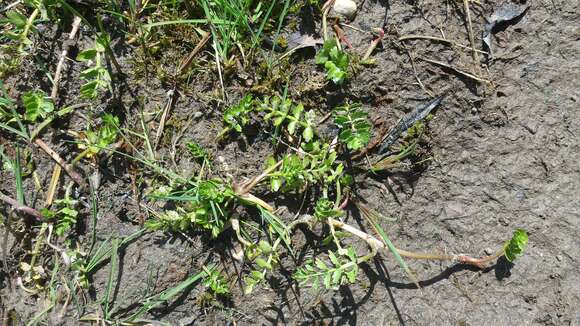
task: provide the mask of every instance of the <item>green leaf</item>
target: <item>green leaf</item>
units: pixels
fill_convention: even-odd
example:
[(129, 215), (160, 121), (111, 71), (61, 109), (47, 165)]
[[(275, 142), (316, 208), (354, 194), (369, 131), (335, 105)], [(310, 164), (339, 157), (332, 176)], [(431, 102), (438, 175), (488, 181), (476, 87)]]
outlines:
[(89, 49), (87, 49), (82, 51), (77, 55), (76, 59), (77, 61), (86, 62), (84, 61), (94, 60), (97, 54), (97, 50), (93, 48)]
[(45, 92), (39, 91), (29, 91), (24, 94), (22, 99), (25, 110), (25, 119), (32, 122), (36, 122), (39, 117), (46, 118), (48, 114), (54, 111), (54, 106), (51, 100), (47, 96)]
[(258, 248), (259, 248), (262, 254), (269, 255), (273, 250), (272, 246), (267, 242), (263, 240), (260, 240), (258, 244)]
[(80, 89), (81, 96), (88, 99), (92, 99), (96, 98), (98, 94), (97, 89), (98, 91), (99, 82), (96, 80), (94, 80), (89, 82), (82, 85)]
[(352, 105), (347, 105), (337, 108), (335, 114), (335, 123), (341, 130), (339, 136), (339, 140), (346, 145), (349, 150), (358, 150), (364, 148), (369, 143), (371, 136), (371, 125), (368, 119), (368, 114), (360, 109), (360, 104), (354, 104)]
[(322, 260), (318, 259), (317, 259), (315, 263), (317, 268), (323, 271), (328, 269), (328, 268), (324, 262)]
[(332, 274), (331, 272), (327, 272), (324, 276), (324, 285), (326, 289), (330, 289), (331, 287), (332, 278)]
[(327, 73), (327, 79), (332, 81), (338, 85), (342, 84), (347, 77), (347, 71), (349, 63), (349, 55), (338, 47), (338, 40), (332, 39), (326, 41), (323, 46), (323, 47), (316, 57), (316, 64), (324, 65)]
[(373, 225), (378, 232), (381, 238), (389, 250), (393, 255), (395, 259), (400, 266), (406, 273), (410, 280), (419, 288), (420, 288), (418, 281), (416, 277), (412, 272), (403, 259), (394, 245), (379, 224), (375, 221), (370, 218), (368, 219)]
[(6, 13), (6, 17), (8, 17), (2, 22), (7, 22), (12, 24), (18, 29), (23, 29), (26, 25), (27, 19), (28, 18), (15, 10), (11, 10)]
[(504, 246), (504, 251), (506, 259), (510, 262), (512, 262), (521, 255), (524, 251), (528, 241), (528, 235), (525, 230), (521, 229), (514, 230), (514, 232), (512, 237), (510, 241), (506, 242)]
[(339, 284), (341, 283), (341, 279), (343, 272), (342, 274), (342, 269), (337, 269), (333, 272), (332, 277), (332, 283), (335, 284)]
[(273, 268), (271, 264), (267, 261), (264, 259), (259, 257), (259, 258), (256, 259), (255, 262), (260, 268), (271, 270)]

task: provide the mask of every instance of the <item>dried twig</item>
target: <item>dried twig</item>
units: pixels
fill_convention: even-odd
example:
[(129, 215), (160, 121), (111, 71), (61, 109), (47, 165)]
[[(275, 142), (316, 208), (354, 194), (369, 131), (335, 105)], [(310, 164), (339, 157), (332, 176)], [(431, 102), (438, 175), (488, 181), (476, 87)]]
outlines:
[(74, 182), (85, 190), (87, 185), (85, 181), (82, 177), (78, 172), (74, 170), (74, 168), (61, 158), (60, 155), (50, 148), (44, 141), (38, 138), (33, 141), (37, 145), (53, 159), (56, 163), (60, 165), (71, 178)]
[(348, 48), (351, 49), (353, 48), (352, 44), (351, 44), (343, 30), (342, 30), (338, 24), (334, 24), (333, 27), (335, 33), (340, 41), (345, 43)]
[[(398, 38), (399, 43), (400, 42), (408, 40), (422, 39), (427, 40), (438, 42), (452, 46), (456, 46), (462, 48), (471, 50), (472, 48), (468, 46), (443, 38), (439, 37), (423, 35), (416, 35), (410, 34), (412, 35), (405, 35)], [(476, 49), (472, 49), (479, 53), (486, 54), (488, 54), (488, 52)]]
[(464, 71), (442, 62), (421, 57), (416, 57), (419, 59), (426, 62), (446, 68), (451, 70), (459, 74), (464, 76), (482, 83), (491, 84), (491, 81), (485, 79)]
[(56, 164), (55, 163), (49, 186), (49, 190), (48, 190), (45, 202), (45, 206), (48, 207), (52, 204), (56, 191), (60, 177), (62, 169), (60, 165)]
[(474, 65), (476, 68), (475, 72), (477, 73), (479, 65), (479, 61), (475, 45), (475, 41), (473, 33), (473, 29), (470, 12), (469, 3), (470, 0), (463, 0), (464, 8), (466, 16), (467, 26), (468, 24), (469, 39), (472, 50), (472, 57), (474, 61)]
[[(58, 63), (56, 69), (55, 75), (53, 81), (53, 85), (51, 93), (51, 97), (53, 101), (56, 101), (57, 94), (58, 92), (58, 88), (65, 59), (66, 58), (71, 47), (70, 43), (62, 52)], [(81, 21), (81, 17), (75, 16), (72, 24), (71, 31), (68, 38), (69, 41), (72, 41), (75, 37), (79, 29)]]
[(2, 193), (0, 193), (0, 201), (1, 201), (11, 206), (15, 211), (24, 213), (33, 217), (37, 219), (38, 220), (42, 220), (43, 218), (42, 214), (37, 210), (28, 206), (24, 205), (22, 205), (16, 200)]
[(154, 149), (157, 148), (165, 126), (168, 117), (170, 113), (176, 102), (178, 94), (177, 83), (177, 78), (182, 75), (186, 73), (189, 69), (192, 63), (195, 56), (205, 45), (209, 39), (211, 35), (210, 33), (206, 33), (189, 55), (183, 59), (178, 68), (174, 81), (173, 89), (168, 92), (168, 100), (165, 107), (160, 120), (159, 126), (156, 133), (154, 143)]

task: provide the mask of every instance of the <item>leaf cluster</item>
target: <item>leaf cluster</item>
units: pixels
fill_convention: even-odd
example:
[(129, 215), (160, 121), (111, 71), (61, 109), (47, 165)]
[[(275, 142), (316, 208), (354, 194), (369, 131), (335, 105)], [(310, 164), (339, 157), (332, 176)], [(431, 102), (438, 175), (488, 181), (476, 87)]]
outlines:
[(336, 288), (341, 285), (355, 282), (359, 270), (358, 263), (358, 258), (354, 249), (350, 246), (344, 255), (338, 255), (331, 251), (328, 252), (330, 263), (318, 258), (315, 261), (311, 260), (308, 261), (294, 273), (293, 278), (298, 281), (301, 285), (311, 284), (315, 291), (322, 283), (326, 289)]
[(212, 159), (211, 155), (202, 146), (197, 143), (193, 142), (187, 142), (186, 146), (191, 156), (199, 162), (201, 163), (208, 164), (208, 165), (211, 163)]
[(204, 277), (203, 284), (215, 295), (226, 296), (230, 294), (230, 288), (228, 283), (225, 279), (223, 275), (218, 271), (216, 267), (207, 267), (203, 266), (204, 272)]
[(317, 221), (322, 222), (326, 221), (329, 218), (336, 218), (341, 216), (344, 214), (343, 211), (336, 209), (334, 203), (327, 198), (324, 197), (317, 200), (314, 210), (314, 216)]
[(266, 97), (258, 104), (258, 111), (265, 112), (264, 121), (271, 121), (275, 127), (284, 126), (289, 135), (293, 136), (300, 127), (302, 130), (302, 136), (305, 141), (309, 142), (313, 139), (315, 132), (315, 122), (316, 116), (313, 110), (306, 111), (301, 103), (297, 104), (293, 103), (290, 99), (283, 99), (277, 96)]
[(101, 126), (97, 129), (93, 129), (90, 124), (88, 126), (85, 132), (83, 142), (79, 144), (79, 148), (87, 150), (87, 157), (91, 157), (97, 155), (102, 150), (112, 144), (117, 140), (119, 129), (119, 118), (107, 113), (103, 117)]
[(369, 143), (371, 135), (371, 125), (368, 119), (368, 113), (362, 110), (360, 104), (347, 105), (349, 104), (336, 108), (334, 115), (334, 122), (341, 130), (339, 136), (339, 140), (346, 145), (349, 150), (359, 150), (365, 147)]
[(347, 69), (348, 69), (350, 59), (348, 54), (339, 47), (338, 39), (330, 39), (325, 41), (322, 48), (316, 57), (316, 64), (322, 65), (326, 68), (327, 79), (340, 86), (348, 77)]
[(95, 99), (99, 94), (99, 92), (106, 90), (111, 90), (111, 78), (108, 71), (104, 66), (102, 62), (105, 54), (106, 45), (110, 42), (107, 35), (102, 34), (95, 39), (94, 47), (83, 50), (78, 54), (76, 60), (87, 63), (89, 67), (81, 72), (80, 76), (85, 82), (80, 89), (81, 96), (88, 99)]
[[(315, 184), (328, 185), (337, 180), (343, 173), (344, 167), (342, 163), (336, 163), (337, 155), (336, 151), (331, 151), (328, 143), (321, 146), (319, 142), (312, 142), (303, 147), (310, 151), (301, 156), (297, 154), (291, 154), (284, 157), (280, 166), (270, 174), (271, 191), (281, 191), (285, 192), (297, 190), (302, 191), (306, 184)], [(276, 160), (270, 156), (266, 163), (267, 167), (271, 167), (276, 164)]]
[(25, 110), (25, 120), (32, 122), (36, 122), (39, 117), (44, 119), (48, 117), (54, 110), (54, 105), (50, 99), (45, 92), (41, 91), (29, 91), (23, 94), (22, 100)]
[(223, 230), (225, 223), (229, 217), (230, 213), (228, 205), (235, 197), (234, 190), (219, 179), (201, 181), (193, 188), (184, 193), (157, 197), (159, 199), (185, 201), (186, 205), (181, 206), (174, 210), (166, 211), (157, 218), (146, 221), (146, 228), (153, 230), (176, 231), (185, 231), (196, 228), (204, 230), (210, 231), (213, 237), (217, 237)]
[(223, 120), (225, 125), (224, 129), (221, 134), (223, 134), (231, 130), (241, 133), (243, 128), (252, 120), (250, 114), (254, 111), (255, 107), (255, 102), (253, 98), (250, 94), (247, 94), (235, 105), (228, 108), (223, 116)]
[(512, 238), (504, 245), (504, 254), (506, 258), (509, 262), (513, 262), (516, 259), (521, 255), (522, 255), (524, 251), (528, 241), (528, 235), (525, 230), (521, 229), (516, 229), (513, 234)]
[(264, 280), (267, 272), (272, 271), (279, 261), (278, 255), (274, 247), (264, 240), (260, 240), (257, 244), (253, 244), (247, 247), (245, 251), (245, 257), (255, 265), (253, 270), (247, 275), (244, 278), (244, 285), (245, 283), (244, 292), (247, 294), (252, 293), (256, 286)]
[(76, 225), (79, 212), (75, 208), (77, 201), (67, 196), (63, 199), (59, 200), (55, 200), (54, 204), (57, 208), (56, 210), (52, 211), (45, 208), (41, 210), (41, 213), (46, 220), (54, 223), (55, 227), (55, 233), (59, 236), (63, 236), (68, 232)]

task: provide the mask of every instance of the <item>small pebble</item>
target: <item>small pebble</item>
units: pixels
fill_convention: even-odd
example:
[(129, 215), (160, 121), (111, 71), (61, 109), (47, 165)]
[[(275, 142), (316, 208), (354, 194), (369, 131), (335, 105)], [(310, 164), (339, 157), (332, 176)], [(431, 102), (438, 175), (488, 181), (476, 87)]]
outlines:
[(494, 252), (493, 251), (492, 249), (488, 247), (489, 248), (485, 248), (484, 251), (486, 255), (490, 255)]
[(560, 255), (556, 255), (555, 257), (560, 263), (563, 259), (564, 258)]
[(334, 5), (333, 8), (336, 14), (341, 15), (347, 18), (347, 19), (351, 19), (354, 15), (355, 14), (357, 9), (357, 3), (351, 0), (336, 0)]

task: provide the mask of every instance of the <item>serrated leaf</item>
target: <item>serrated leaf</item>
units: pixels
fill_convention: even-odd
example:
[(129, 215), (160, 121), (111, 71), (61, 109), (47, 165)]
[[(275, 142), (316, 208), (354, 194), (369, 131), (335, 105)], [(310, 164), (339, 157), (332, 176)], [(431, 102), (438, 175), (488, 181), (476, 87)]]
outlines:
[(324, 276), (324, 284), (325, 288), (329, 289), (331, 288), (332, 274), (331, 272), (327, 272)]
[(335, 254), (331, 251), (329, 251), (329, 257), (334, 266), (336, 266), (336, 267), (341, 265), (339, 260)]
[(369, 143), (371, 135), (370, 128), (371, 130), (371, 125), (367, 119), (369, 114), (359, 109), (359, 105), (353, 104), (355, 105), (347, 105), (337, 108), (335, 115), (335, 124), (342, 129), (339, 135), (339, 140), (346, 145), (349, 150), (358, 150), (363, 148)]
[(315, 264), (318, 269), (323, 270), (321, 271), (327, 270), (327, 266), (326, 265), (322, 260), (318, 259), (317, 259)]
[(341, 269), (337, 269), (333, 272), (332, 277), (332, 284), (340, 284), (341, 282), (341, 278), (343, 273)]
[(353, 268), (353, 269), (345, 273), (348, 279), (349, 283), (355, 283), (358, 269), (358, 267)]
[(81, 96), (88, 99), (92, 99), (96, 98), (97, 94), (97, 89), (99, 85), (98, 80), (94, 80), (89, 82), (82, 85), (80, 89)]
[(54, 106), (51, 100), (47, 96), (45, 92), (39, 91), (34, 92), (30, 91), (24, 94), (22, 99), (25, 110), (25, 116), (26, 120), (34, 122), (40, 117), (46, 118), (49, 113), (54, 112)]

